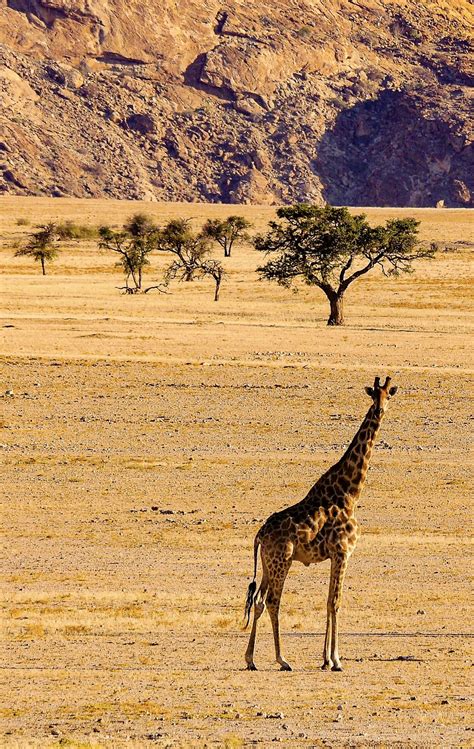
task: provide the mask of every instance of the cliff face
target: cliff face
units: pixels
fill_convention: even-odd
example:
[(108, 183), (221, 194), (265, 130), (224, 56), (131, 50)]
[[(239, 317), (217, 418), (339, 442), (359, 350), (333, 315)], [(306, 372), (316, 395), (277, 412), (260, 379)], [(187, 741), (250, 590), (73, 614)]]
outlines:
[(468, 111), (474, 76), (470, 36), (474, 15), (469, 0), (276, 0), (272, 3), (206, 0), (0, 0), (0, 191), (21, 194), (91, 196), (166, 200), (274, 203), (289, 201), (321, 201), (357, 205), (434, 205), (439, 199), (452, 206), (471, 206), (474, 200), (472, 130)]

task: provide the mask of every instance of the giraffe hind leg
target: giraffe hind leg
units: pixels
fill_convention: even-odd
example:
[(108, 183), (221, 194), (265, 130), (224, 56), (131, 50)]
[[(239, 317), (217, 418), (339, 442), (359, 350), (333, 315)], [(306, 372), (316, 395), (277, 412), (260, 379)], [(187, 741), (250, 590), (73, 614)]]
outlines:
[(265, 609), (265, 598), (268, 586), (268, 578), (264, 572), (259, 590), (257, 592), (254, 603), (254, 613), (252, 626), (247, 649), (245, 655), (245, 659), (247, 666), (247, 670), (257, 670), (254, 660), (254, 652), (258, 619), (259, 620)]
[(285, 580), (291, 565), (291, 559), (285, 558), (280, 561), (273, 573), (269, 575), (269, 586), (266, 601), (268, 611), (272, 624), (274, 639), (276, 660), (280, 665), (282, 671), (292, 671), (291, 666), (281, 654), (281, 648), (279, 626), (279, 613), (281, 597)]

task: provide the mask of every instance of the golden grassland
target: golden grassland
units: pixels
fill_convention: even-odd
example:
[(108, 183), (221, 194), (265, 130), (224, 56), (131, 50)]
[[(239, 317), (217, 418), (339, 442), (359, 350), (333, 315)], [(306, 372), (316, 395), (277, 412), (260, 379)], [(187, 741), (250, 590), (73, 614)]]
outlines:
[[(420, 237), (454, 247), (401, 279), (368, 276), (348, 291), (345, 328), (328, 329), (326, 301), (316, 290), (304, 288), (296, 294), (259, 280), (254, 271), (262, 258), (249, 246), (238, 247), (225, 266), (228, 271), (219, 303), (213, 303), (210, 281), (172, 285), (170, 294), (123, 296), (116, 260), (90, 242), (68, 242), (44, 279), (30, 259), (13, 257), (13, 247), (37, 223), (52, 220), (120, 226), (131, 213), (144, 209), (162, 223), (174, 216), (190, 217), (197, 228), (208, 216), (246, 215), (260, 232), (274, 213), (273, 208), (10, 198), (0, 198), (2, 332), (1, 441), (4, 501), (1, 518), (6, 552), (3, 567), (3, 745), (8, 746), (269, 746), (276, 741), (292, 747), (467, 747), (473, 744), (469, 720), (470, 612), (469, 608), (470, 508), (469, 397), (472, 393), (472, 219), (469, 210), (365, 209), (372, 222), (406, 214), (420, 219)], [(256, 654), (258, 673), (242, 671), (247, 634), (240, 631), (243, 601), (252, 570), (253, 538), (263, 518), (299, 498), (345, 448), (368, 406), (363, 389), (377, 375), (391, 374), (400, 389), (385, 422), (358, 513), (363, 535), (349, 566), (341, 616), (342, 675), (319, 671), (328, 581), (328, 564), (291, 569), (282, 603), (283, 644), (294, 671), (281, 674), (274, 665), (269, 620), (262, 621)], [(166, 258), (153, 257), (149, 280), (158, 279)]]

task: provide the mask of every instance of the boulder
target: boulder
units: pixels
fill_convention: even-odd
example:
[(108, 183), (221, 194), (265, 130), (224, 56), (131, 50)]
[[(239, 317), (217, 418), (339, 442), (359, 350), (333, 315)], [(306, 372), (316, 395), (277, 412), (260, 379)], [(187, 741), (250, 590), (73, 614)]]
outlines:
[(473, 197), (470, 190), (464, 181), (458, 179), (453, 180), (454, 194), (455, 200), (459, 203), (466, 207), (472, 207), (474, 202)]
[(245, 115), (255, 122), (259, 120), (266, 111), (262, 103), (259, 103), (254, 96), (237, 94), (235, 103), (234, 104), (234, 108), (236, 111)]
[(15, 187), (22, 189), (27, 189), (31, 186), (28, 178), (18, 172), (8, 168), (3, 171), (3, 177), (5, 181), (9, 183)]
[(127, 117), (123, 122), (124, 127), (139, 133), (142, 135), (148, 135), (156, 132), (156, 125), (152, 115), (146, 114), (134, 113)]
[(80, 88), (84, 83), (84, 77), (80, 71), (76, 69), (72, 68), (63, 68), (63, 70), (65, 81), (65, 85), (69, 88), (74, 90)]
[(259, 171), (255, 168), (252, 168), (243, 176), (238, 181), (237, 185), (229, 191), (229, 202), (233, 204), (251, 204), (272, 205), (277, 203), (276, 197), (269, 187), (266, 177)]
[(206, 54), (199, 78), (200, 83), (219, 90), (231, 98), (236, 98), (240, 94), (246, 94), (250, 93), (272, 95), (279, 82), (284, 78), (286, 74), (294, 72), (287, 63), (287, 59), (268, 44), (242, 39), (236, 40), (224, 41)]
[(55, 63), (50, 63), (45, 66), (45, 72), (47, 79), (62, 86), (66, 86), (71, 89), (79, 89), (84, 83), (84, 74), (79, 70), (64, 63), (54, 62)]
[(17, 73), (4, 65), (0, 65), (0, 104), (1, 108), (8, 109), (14, 112), (26, 112), (33, 107), (39, 97), (26, 80), (25, 80)]

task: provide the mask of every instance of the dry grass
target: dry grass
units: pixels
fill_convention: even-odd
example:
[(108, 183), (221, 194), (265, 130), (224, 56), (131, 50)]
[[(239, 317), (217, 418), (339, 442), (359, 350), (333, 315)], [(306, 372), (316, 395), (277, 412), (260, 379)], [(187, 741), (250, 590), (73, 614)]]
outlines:
[[(115, 290), (120, 278), (111, 258), (97, 253), (91, 241), (67, 246), (45, 280), (29, 262), (12, 257), (11, 242), (29, 229), (16, 221), (71, 220), (79, 225), (120, 224), (135, 210), (148, 210), (158, 222), (183, 214), (199, 222), (235, 211), (235, 207), (1, 198), (4, 324), (1, 392), (12, 389), (14, 396), (2, 398), (1, 440), (5, 495), (1, 523), (10, 553), (4, 567), (2, 614), (9, 687), (5, 695), (5, 746), (191, 746), (268, 746), (276, 740), (291, 746), (468, 747), (469, 589), (466, 574), (471, 477), (466, 448), (470, 423), (465, 397), (472, 386), (470, 271), (469, 244), (461, 244), (399, 281), (369, 277), (347, 298), (347, 328), (327, 330), (325, 300), (309, 288), (296, 295), (257, 280), (254, 269), (259, 259), (250, 248), (237, 248), (220, 303), (214, 304), (208, 283), (181, 284), (168, 296), (124, 297)], [(282, 626), (285, 650), (296, 671), (283, 675), (274, 669), (269, 621), (263, 620), (256, 653), (261, 671), (251, 675), (241, 670), (247, 634), (240, 631), (243, 597), (251, 575), (253, 537), (263, 517), (302, 496), (322, 471), (339, 457), (367, 408), (362, 386), (389, 372), (401, 387), (387, 418), (358, 514), (364, 534), (349, 567), (343, 605), (341, 645), (346, 667), (344, 675), (319, 672), (328, 578), (328, 564), (291, 570), (283, 599)], [(422, 218), (422, 237), (448, 243), (473, 241), (469, 211), (400, 210), (368, 210), (374, 222), (400, 213)], [(239, 211), (262, 229), (273, 210), (242, 206)]]

